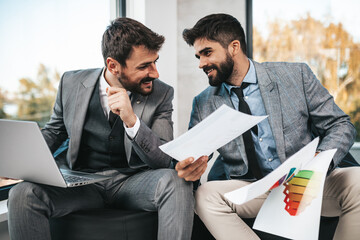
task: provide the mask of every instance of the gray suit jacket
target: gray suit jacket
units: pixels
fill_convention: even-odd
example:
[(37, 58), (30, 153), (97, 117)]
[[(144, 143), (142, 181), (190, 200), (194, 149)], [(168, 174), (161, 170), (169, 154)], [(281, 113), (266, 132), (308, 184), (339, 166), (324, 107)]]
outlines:
[[(315, 128), (321, 139), (318, 150), (338, 149), (333, 159), (335, 167), (348, 152), (355, 139), (356, 131), (349, 118), (334, 102), (333, 98), (321, 84), (306, 64), (298, 63), (261, 63), (254, 62), (258, 82), (262, 98), (266, 111), (269, 116), (269, 121), (275, 141), (277, 152), (281, 163), (312, 140), (314, 136), (311, 128)], [(246, 174), (248, 170), (248, 160), (246, 156), (242, 135), (217, 150), (220, 154), (209, 174), (209, 180), (229, 179)], [(209, 87), (194, 98), (189, 128), (194, 126), (223, 104), (233, 107), (230, 97), (224, 86), (216, 87)]]
[[(173, 88), (157, 79), (153, 83), (153, 90), (152, 94), (145, 96), (135, 93), (132, 94), (131, 100), (134, 111), (141, 121), (139, 131), (133, 140), (130, 140), (125, 133), (124, 140), (127, 159), (130, 167), (133, 168), (148, 167), (153, 168), (166, 168), (170, 166), (171, 158), (161, 151), (158, 146), (173, 139), (173, 123), (171, 118), (173, 109), (172, 105), (172, 101), (174, 94)], [(64, 73), (61, 79), (56, 100), (51, 118), (42, 131), (44, 137), (51, 151), (54, 152), (66, 139), (70, 138), (66, 159), (68, 167), (73, 168), (77, 160), (81, 139), (83, 127), (89, 102), (95, 86), (103, 69), (93, 69), (73, 71)], [(139, 158), (132, 156), (132, 149), (136, 152)]]

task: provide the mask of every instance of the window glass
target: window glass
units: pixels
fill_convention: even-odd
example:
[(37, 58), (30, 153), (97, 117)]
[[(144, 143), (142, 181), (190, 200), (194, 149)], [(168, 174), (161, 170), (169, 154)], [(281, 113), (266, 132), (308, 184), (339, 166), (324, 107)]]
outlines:
[(336, 102), (351, 118), (358, 132), (357, 141), (360, 141), (360, 27), (360, 16), (357, 12), (360, 8), (360, 1), (354, 0), (328, 0), (318, 1), (304, 0), (300, 1), (278, 0), (253, 0), (253, 59), (260, 62), (269, 61), (281, 61), (306, 62), (311, 68), (321, 82), (333, 96)]
[[(110, 20), (110, 1), (98, 0), (16, 0), (0, 0), (0, 114), (0, 118), (12, 119), (29, 120), (38, 122), (41, 128), (49, 120), (54, 102), (60, 78), (64, 71), (86, 68), (104, 67), (101, 51), (101, 37)], [(0, 187), (13, 182), (10, 181), (0, 181)]]

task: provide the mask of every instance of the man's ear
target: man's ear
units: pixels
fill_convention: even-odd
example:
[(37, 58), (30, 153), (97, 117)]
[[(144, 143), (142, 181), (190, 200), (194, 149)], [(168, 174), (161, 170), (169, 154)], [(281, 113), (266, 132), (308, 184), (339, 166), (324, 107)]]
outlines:
[(233, 57), (237, 55), (241, 50), (241, 45), (239, 41), (237, 40), (235, 40), (231, 42), (228, 47), (229, 54)]
[(109, 56), (106, 60), (107, 68), (113, 75), (117, 75), (119, 74), (121, 70), (121, 66), (119, 62), (114, 59), (110, 57)]

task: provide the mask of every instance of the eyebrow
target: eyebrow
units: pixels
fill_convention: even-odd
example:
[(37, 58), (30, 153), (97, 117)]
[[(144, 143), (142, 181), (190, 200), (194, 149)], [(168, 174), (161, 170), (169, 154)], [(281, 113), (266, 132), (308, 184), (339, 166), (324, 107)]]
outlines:
[(145, 62), (138, 65), (138, 67), (145, 66), (157, 61), (159, 59), (159, 55), (154, 61)]
[(197, 58), (200, 58), (200, 55), (204, 54), (202, 53), (204, 52), (213, 49), (210, 47), (205, 47), (205, 48), (199, 51), (199, 54), (195, 54), (196, 59)]

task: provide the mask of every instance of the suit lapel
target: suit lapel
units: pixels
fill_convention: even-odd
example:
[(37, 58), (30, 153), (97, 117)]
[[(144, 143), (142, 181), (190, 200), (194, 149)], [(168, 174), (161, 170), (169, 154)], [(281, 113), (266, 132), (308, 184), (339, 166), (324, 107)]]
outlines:
[(80, 145), (82, 132), (85, 119), (90, 99), (97, 81), (99, 79), (102, 69), (97, 69), (89, 73), (87, 77), (82, 80), (78, 87), (76, 98), (75, 108), (75, 112), (71, 129), (71, 136), (69, 145), (70, 155), (68, 159), (70, 160), (69, 164), (72, 169), (74, 165), (77, 158)]
[(261, 94), (266, 111), (269, 116), (269, 121), (272, 131), (276, 145), (278, 155), (281, 162), (284, 162), (286, 157), (285, 152), (285, 146), (283, 133), (281, 105), (280, 97), (278, 88), (277, 83), (271, 81), (271, 77), (274, 78), (277, 76), (272, 76), (271, 72), (266, 71), (266, 69), (260, 64), (254, 61), (253, 61), (256, 71), (257, 78)]
[[(146, 102), (147, 102), (148, 96), (144, 96), (140, 94), (136, 93), (132, 93), (131, 99), (131, 103), (133, 108), (134, 113), (140, 118), (138, 119), (142, 119), (142, 117)], [(130, 160), (132, 149), (132, 144), (130, 139), (125, 134), (124, 137), (124, 142), (125, 152), (127, 157), (128, 163)]]
[(220, 107), (224, 104), (232, 108), (234, 108), (234, 107), (231, 101), (230, 96), (226, 89), (224, 85), (220, 85), (222, 86), (220, 87), (218, 93), (213, 96), (213, 102), (215, 106), (215, 110), (216, 109)]

